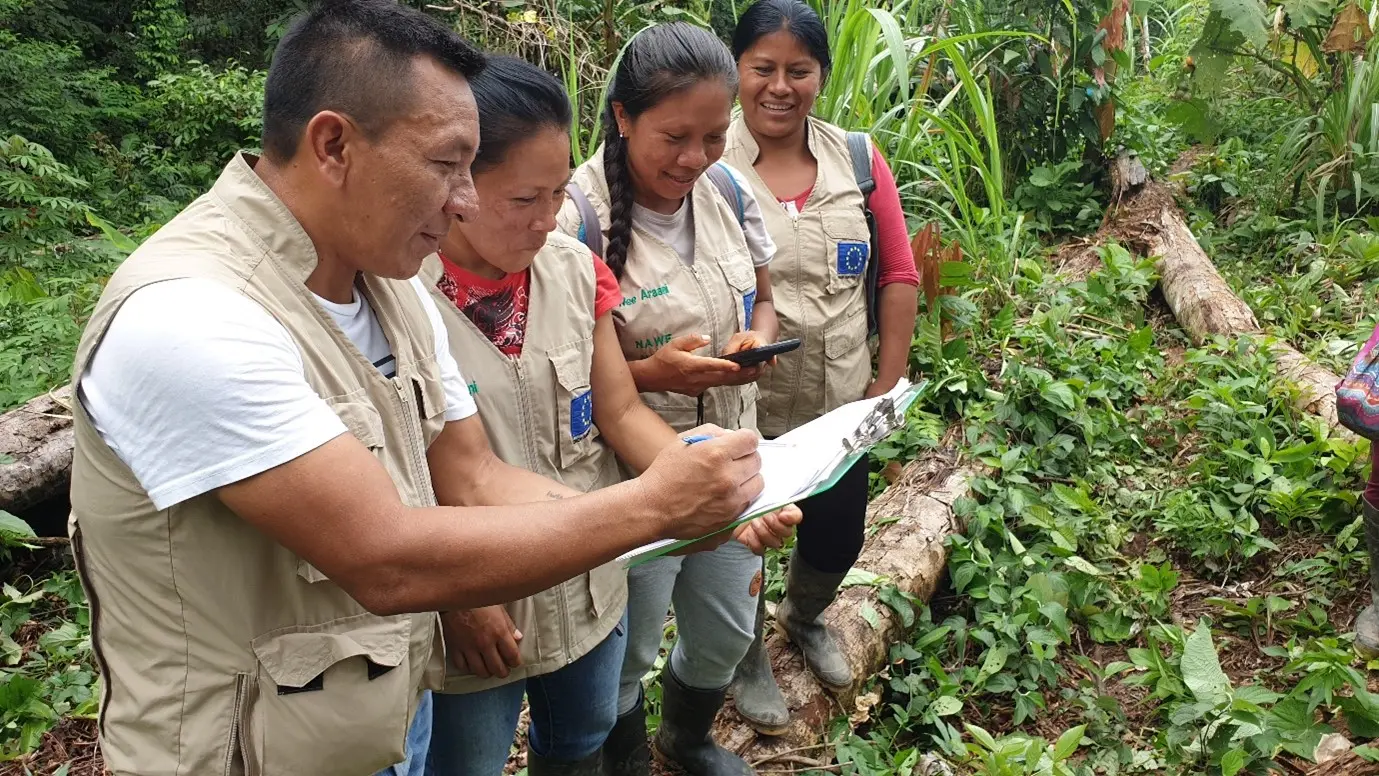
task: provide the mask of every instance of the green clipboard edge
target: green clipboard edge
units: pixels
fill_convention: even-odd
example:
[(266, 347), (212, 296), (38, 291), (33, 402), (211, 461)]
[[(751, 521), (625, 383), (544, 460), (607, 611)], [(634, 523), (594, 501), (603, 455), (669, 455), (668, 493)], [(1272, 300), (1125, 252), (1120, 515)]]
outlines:
[[(750, 520), (783, 507), (772, 507), (763, 509), (742, 516), (723, 528), (695, 539), (677, 540), (636, 555), (624, 561), (625, 568), (630, 568), (681, 549), (687, 546), (733, 529)], [(844, 474), (859, 460), (870, 452), (871, 446), (843, 457), (839, 464), (835, 464), (831, 475), (810, 492), (799, 496), (799, 500), (824, 492), (834, 487)], [(906, 414), (929, 383), (928, 379), (923, 379), (916, 383), (912, 383), (900, 396), (901, 413)]]

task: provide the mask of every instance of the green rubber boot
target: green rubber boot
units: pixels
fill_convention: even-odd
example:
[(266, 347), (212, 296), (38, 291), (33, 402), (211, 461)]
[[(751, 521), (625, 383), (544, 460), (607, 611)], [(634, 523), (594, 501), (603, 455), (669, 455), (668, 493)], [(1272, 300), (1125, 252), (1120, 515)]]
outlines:
[[(777, 736), (786, 732), (789, 720), (789, 709), (773, 675), (772, 668), (764, 643), (766, 613), (765, 608), (765, 595), (763, 590), (758, 596), (754, 641), (737, 668), (730, 690), (737, 711), (752, 728), (765, 735)], [(765, 578), (765, 559), (761, 578)]]
[(602, 750), (602, 773), (606, 776), (649, 776), (650, 754), (646, 726), (645, 695), (639, 695), (638, 703), (632, 710), (618, 717), (614, 727), (605, 740)]
[(833, 601), (846, 573), (824, 573), (813, 568), (800, 556), (797, 546), (791, 553), (785, 597), (777, 607), (776, 622), (791, 642), (801, 650), (808, 668), (826, 688), (837, 691), (846, 689), (853, 684), (853, 675), (850, 667), (823, 620), (822, 613)]
[(654, 741), (654, 754), (661, 763), (675, 770), (694, 776), (747, 776), (756, 773), (744, 760), (716, 743), (711, 734), (711, 726), (726, 697), (727, 686), (709, 691), (688, 687), (676, 677), (668, 660), (662, 675), (662, 719)]

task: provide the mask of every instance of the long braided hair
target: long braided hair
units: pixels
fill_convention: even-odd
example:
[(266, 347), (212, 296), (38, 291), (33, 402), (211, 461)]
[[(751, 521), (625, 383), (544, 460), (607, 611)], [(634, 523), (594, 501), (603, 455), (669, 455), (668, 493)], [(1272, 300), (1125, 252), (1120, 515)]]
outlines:
[(738, 82), (734, 60), (726, 46), (709, 31), (685, 22), (673, 22), (650, 27), (634, 36), (623, 53), (608, 90), (603, 119), (604, 135), (603, 165), (610, 198), (610, 225), (603, 258), (616, 277), (622, 278), (631, 237), (634, 191), (626, 140), (619, 133), (614, 108), (615, 103), (621, 104), (626, 115), (634, 119), (667, 97), (705, 80), (723, 80), (734, 93)]

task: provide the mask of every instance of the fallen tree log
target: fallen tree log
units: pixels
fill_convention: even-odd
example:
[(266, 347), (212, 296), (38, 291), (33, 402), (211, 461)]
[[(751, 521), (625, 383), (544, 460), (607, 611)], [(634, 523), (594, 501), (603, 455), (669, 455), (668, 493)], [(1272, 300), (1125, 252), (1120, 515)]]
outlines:
[(1111, 168), (1113, 203), (1108, 209), (1101, 228), (1090, 242), (1077, 247), (1063, 263), (1063, 274), (1082, 278), (1101, 262), (1096, 258), (1095, 245), (1114, 240), (1144, 256), (1156, 257), (1160, 289), (1171, 311), (1195, 344), (1200, 345), (1214, 337), (1255, 336), (1271, 353), (1276, 363), (1276, 376), (1297, 388), (1296, 408), (1323, 418), (1337, 434), (1352, 439), (1354, 435), (1338, 423), (1333, 389), (1340, 377), (1316, 363), (1284, 341), (1267, 338), (1249, 306), (1235, 294), (1193, 235), (1175, 201), (1174, 188), (1149, 176), (1135, 157), (1122, 154)]
[[(782, 736), (761, 736), (727, 704), (715, 722), (714, 735), (720, 744), (738, 753), (750, 763), (768, 763), (782, 757), (781, 766), (787, 766), (802, 747), (819, 748), (830, 723), (840, 712), (856, 721), (864, 717), (877, 697), (857, 695), (861, 687), (889, 664), (889, 647), (905, 638), (905, 630), (899, 616), (879, 599), (880, 585), (892, 585), (921, 601), (930, 598), (946, 569), (947, 554), (946, 537), (962, 530), (961, 522), (953, 513), (952, 504), (967, 493), (977, 470), (970, 467), (957, 468), (952, 452), (924, 457), (905, 466), (895, 481), (868, 506), (868, 521), (871, 531), (855, 568), (880, 576), (877, 583), (847, 587), (824, 615), (857, 678), (852, 688), (836, 694), (823, 688), (804, 665), (802, 655), (773, 630), (766, 642), (776, 678), (792, 714), (788, 730)], [(809, 759), (821, 756), (814, 750)]]
[(68, 385), (35, 398), (24, 405), (0, 416), (0, 510), (19, 512), (64, 494), (69, 487), (74, 435), (69, 407), (71, 399)]

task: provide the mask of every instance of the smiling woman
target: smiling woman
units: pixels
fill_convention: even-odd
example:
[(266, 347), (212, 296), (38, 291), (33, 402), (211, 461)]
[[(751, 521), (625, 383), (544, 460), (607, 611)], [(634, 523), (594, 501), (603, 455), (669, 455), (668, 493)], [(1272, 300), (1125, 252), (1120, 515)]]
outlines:
[[(731, 126), (725, 157), (743, 170), (758, 201), (764, 202), (765, 223), (782, 250), (771, 279), (780, 291), (777, 307), (783, 336), (802, 339), (803, 346), (781, 358), (763, 385), (759, 427), (764, 437), (776, 437), (847, 402), (886, 393), (904, 373), (915, 322), (917, 277), (899, 197), (888, 166), (864, 135), (847, 132), (810, 115), (832, 65), (825, 27), (816, 12), (799, 0), (759, 0), (744, 13), (732, 39), (741, 83), (742, 117)], [(821, 619), (862, 548), (869, 473), (864, 459), (833, 489), (799, 505), (811, 519), (803, 523), (790, 562), (786, 594), (775, 619), (804, 654), (808, 666), (824, 685), (836, 690), (852, 684), (851, 670)], [(761, 732), (780, 733), (790, 718), (762, 645), (764, 607), (758, 613), (756, 641), (738, 671), (733, 691), (737, 711)], [(879, 351), (874, 378), (868, 342), (871, 316), (878, 321)], [(866, 193), (860, 184), (873, 179), (876, 188)], [(875, 218), (877, 240), (873, 238), (868, 217)]]

